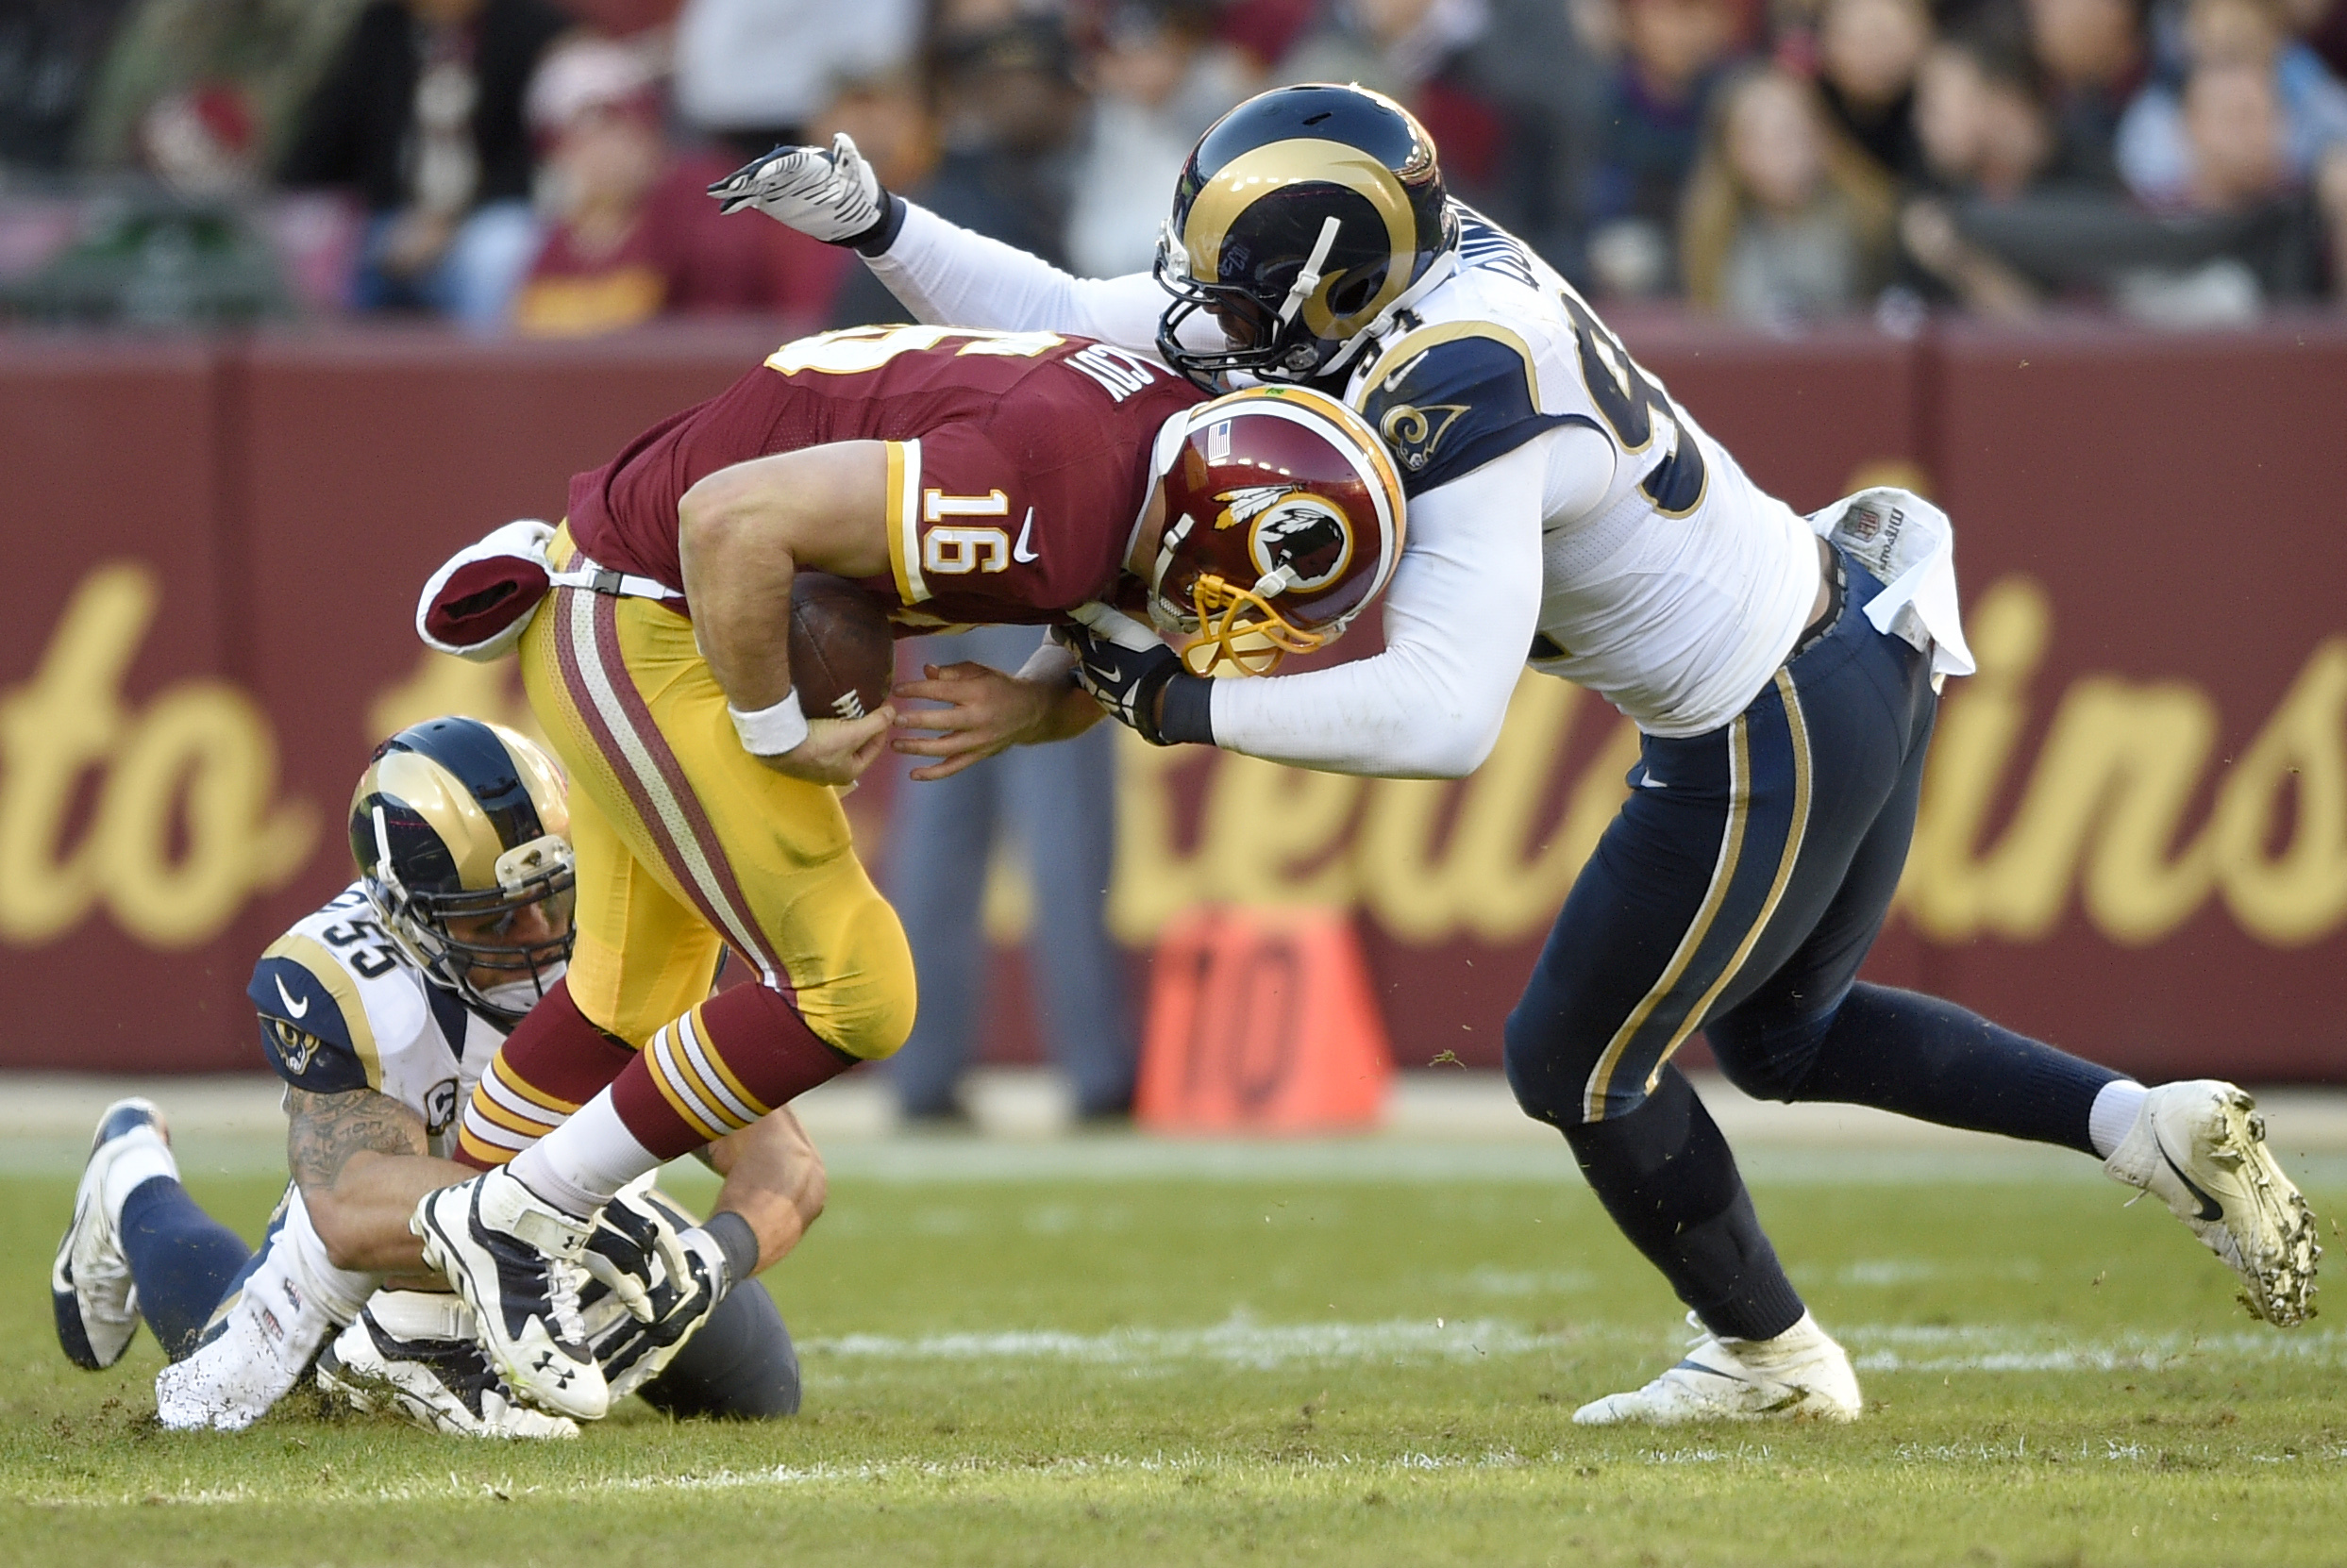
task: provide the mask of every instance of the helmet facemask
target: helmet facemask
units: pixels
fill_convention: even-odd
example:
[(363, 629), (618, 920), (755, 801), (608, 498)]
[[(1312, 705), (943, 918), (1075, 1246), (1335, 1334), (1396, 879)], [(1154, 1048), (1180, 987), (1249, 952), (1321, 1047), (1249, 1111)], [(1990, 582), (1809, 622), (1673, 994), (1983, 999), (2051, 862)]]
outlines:
[(1292, 585), (1292, 574), (1283, 570), (1265, 574), (1250, 587), (1240, 587), (1212, 570), (1199, 570), (1185, 585), (1169, 581), (1180, 547), (1196, 523), (1187, 513), (1167, 526), (1153, 568), (1148, 600), (1152, 622), (1163, 634), (1188, 639), (1181, 653), (1185, 668), (1197, 676), (1211, 676), (1226, 665), (1245, 675), (1273, 674), (1288, 654), (1310, 654), (1333, 642), (1350, 626), (1350, 616), (1318, 628), (1298, 626), (1268, 602)]
[[(495, 862), (496, 887), (443, 892), (408, 888), (399, 878), (384, 809), (379, 803), (372, 809), (377, 852), (374, 873), (364, 877), (365, 889), (383, 925), (406, 956), (435, 982), (511, 1028), (563, 976), (575, 941), (575, 865), (572, 845), (559, 834), (547, 834), (501, 853)], [(521, 944), (482, 939), (469, 928), (486, 917), (504, 917), (491, 923), (492, 936), (533, 907), (543, 907), (550, 936), (543, 942)], [(453, 923), (463, 922), (468, 932), (460, 935)], [(477, 975), (499, 976), (483, 983)]]

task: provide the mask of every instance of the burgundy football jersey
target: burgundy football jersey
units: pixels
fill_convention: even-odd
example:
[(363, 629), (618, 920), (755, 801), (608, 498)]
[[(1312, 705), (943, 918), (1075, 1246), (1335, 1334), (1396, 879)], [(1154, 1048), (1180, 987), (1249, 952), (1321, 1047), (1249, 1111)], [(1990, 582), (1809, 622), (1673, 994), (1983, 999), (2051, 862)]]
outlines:
[(1050, 623), (1080, 604), (1112, 595), (1135, 522), (1152, 483), (1149, 459), (1161, 425), (1204, 397), (1186, 381), (1149, 361), (1081, 337), (897, 325), (829, 333), (787, 344), (722, 394), (653, 426), (605, 466), (571, 480), (568, 523), (578, 547), (597, 563), (681, 588), (677, 508), (685, 491), (709, 473), (763, 455), (853, 439), (888, 442), (890, 575), (864, 581), (902, 626)]

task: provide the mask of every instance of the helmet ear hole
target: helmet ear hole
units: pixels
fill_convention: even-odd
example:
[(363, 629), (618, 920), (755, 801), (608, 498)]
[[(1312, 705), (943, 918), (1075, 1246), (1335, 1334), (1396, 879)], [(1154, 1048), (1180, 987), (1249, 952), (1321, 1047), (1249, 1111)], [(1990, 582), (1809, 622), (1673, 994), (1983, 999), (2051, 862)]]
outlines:
[(1341, 280), (1331, 289), (1328, 298), (1331, 313), (1340, 319), (1353, 315), (1366, 307), (1374, 297), (1388, 269), (1383, 266), (1361, 272)]

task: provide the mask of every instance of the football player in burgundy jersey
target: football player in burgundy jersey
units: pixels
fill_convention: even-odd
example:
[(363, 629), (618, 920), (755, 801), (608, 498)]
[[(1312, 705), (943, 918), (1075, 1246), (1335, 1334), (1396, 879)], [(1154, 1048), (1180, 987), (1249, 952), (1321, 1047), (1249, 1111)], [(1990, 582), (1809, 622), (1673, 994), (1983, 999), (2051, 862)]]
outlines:
[[(574, 479), (564, 528), (512, 524), (436, 575), (418, 624), (429, 641), (481, 604), (504, 603), (533, 710), (569, 771), (578, 896), (577, 942), (568, 973), (506, 1042), (466, 1111), (463, 1153), (498, 1169), (424, 1199), (413, 1221), (430, 1259), (473, 1305), (483, 1349), (523, 1398), (580, 1420), (602, 1414), (608, 1391), (578, 1324), (578, 1260), (598, 1209), (633, 1178), (757, 1119), (857, 1061), (892, 1054), (912, 1025), (914, 982), (902, 928), (856, 859), (833, 787), (853, 780), (884, 746), (895, 713), (812, 721), (800, 711), (787, 659), (792, 580), (802, 568), (859, 581), (906, 628), (981, 623), (1081, 623), (1140, 655), (1165, 645), (1115, 600), (1193, 640), (1187, 668), (1259, 670), (1333, 638), (1382, 592), (1402, 549), (1402, 486), (1372, 428), (1335, 399), (1302, 388), (1261, 388), (1212, 399), (1149, 359), (1073, 336), (911, 326), (830, 333), (786, 345), (725, 392), (652, 428), (604, 467)], [(1035, 738), (1073, 733), (1101, 717), (1056, 645), (1027, 665)], [(745, 958), (759, 983), (707, 995), (721, 946)], [(493, 560), (526, 559), (537, 597), (505, 595)], [(518, 528), (523, 557), (491, 547)], [(451, 648), (496, 645), (452, 632)]]
[[(1902, 877), (1943, 676), (1968, 674), (1949, 518), (1920, 496), (1871, 490), (1802, 518), (1763, 490), (1530, 246), (1447, 194), (1433, 140), (1401, 105), (1354, 85), (1278, 87), (1237, 106), (1205, 132), (1176, 182), (1155, 275), (1079, 279), (890, 194), (845, 135), (829, 147), (781, 147), (712, 188), (713, 195), (857, 252), (916, 318), (1081, 333), (1158, 357), (1205, 383), (1238, 375), (1340, 393), (1376, 425), (1406, 476), (1411, 523), (1377, 654), (1275, 680), (1206, 682), (1180, 673), (1172, 652), (1105, 647), (1082, 631), (1083, 678), (1151, 741), (1205, 742), (1273, 761), (1374, 776), (1463, 776), (1489, 753), (1524, 665), (1603, 695), (1643, 731), (1635, 786), (1576, 881), (1506, 1031), (1505, 1065), (1521, 1107), (1559, 1129), (1609, 1212), (1693, 1311), (1700, 1333), (1688, 1356), (1643, 1387), (1589, 1402), (1583, 1423), (1857, 1415), (1864, 1406), (1849, 1357), (1812, 1316), (1775, 1255), (1724, 1140), (1671, 1057), (1700, 1029), (1728, 1077), (1756, 1095), (1845, 1101), (2093, 1154), (2115, 1179), (2154, 1193), (2238, 1274), (2255, 1314), (2285, 1326), (2311, 1316), (2318, 1246), (2306, 1205), (2272, 1157), (2248, 1094), (2215, 1079), (2144, 1086), (1941, 1000), (1856, 977)], [(1011, 680), (973, 676), (957, 705), (1042, 731)], [(981, 746), (990, 731), (972, 722), (946, 741)]]

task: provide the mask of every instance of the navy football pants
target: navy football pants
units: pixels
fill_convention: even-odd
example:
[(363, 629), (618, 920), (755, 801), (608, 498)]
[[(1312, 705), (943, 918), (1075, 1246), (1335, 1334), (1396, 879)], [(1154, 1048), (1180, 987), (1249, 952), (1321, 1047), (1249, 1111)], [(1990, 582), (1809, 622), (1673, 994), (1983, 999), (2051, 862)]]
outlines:
[(2086, 1127), (2095, 1092), (2116, 1076), (1936, 999), (1854, 981), (1903, 875), (1936, 706), (1926, 655), (1875, 629), (1862, 612), (1882, 585), (1845, 556), (1846, 601), (1833, 629), (1783, 668), (1735, 721), (1698, 738), (1645, 738), (1631, 793), (1572, 889), (1507, 1028), (1506, 1071), (1521, 1106), (1562, 1129), (1608, 1211), (1717, 1333), (1765, 1339), (1796, 1323), (1803, 1309), (1760, 1229), (1725, 1143), (1670, 1058), (1698, 1028), (1704, 1031), (1725, 1076), (1760, 1098), (1859, 1102), (1949, 1125), (2091, 1149)]

